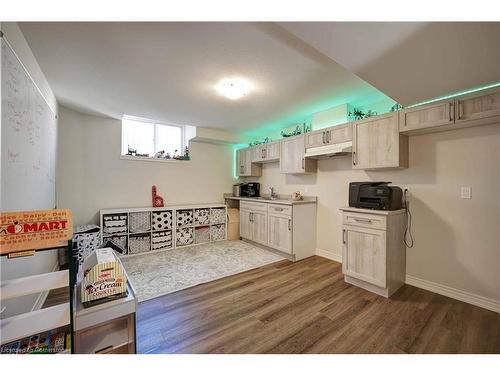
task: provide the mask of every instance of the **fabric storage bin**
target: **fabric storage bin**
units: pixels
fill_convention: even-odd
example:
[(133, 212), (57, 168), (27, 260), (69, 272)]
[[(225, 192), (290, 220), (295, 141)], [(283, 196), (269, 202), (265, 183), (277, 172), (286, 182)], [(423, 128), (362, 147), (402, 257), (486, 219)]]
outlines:
[(176, 218), (177, 228), (181, 227), (192, 226), (193, 224), (193, 210), (177, 210), (176, 213)]
[(199, 227), (195, 228), (195, 243), (198, 244), (203, 243), (210, 242), (210, 227), (208, 226), (201, 226), (203, 227)]
[(159, 232), (153, 232), (152, 235), (152, 250), (156, 250), (172, 248), (172, 232), (170, 231), (163, 231)]
[(201, 208), (199, 209), (195, 209), (194, 212), (194, 224), (197, 225), (206, 225), (210, 224), (210, 209), (208, 208)]
[(103, 233), (112, 235), (117, 234), (123, 233), (127, 233), (127, 213), (122, 213), (120, 214), (111, 214), (103, 215)]
[(151, 228), (151, 216), (150, 212), (131, 212), (128, 219), (129, 221), (129, 233), (148, 232)]
[(73, 253), (78, 263), (78, 266), (82, 264), (84, 259), (95, 249), (101, 247), (101, 242), (100, 227), (91, 223), (90, 225), (77, 226), (74, 230), (73, 241)]
[(172, 228), (172, 211), (156, 211), (152, 213), (152, 229), (155, 230), (171, 230)]
[(103, 239), (103, 243), (102, 247), (110, 247), (114, 250), (120, 254), (126, 254), (128, 253), (127, 248), (128, 250), (127, 241), (127, 236), (113, 236), (109, 237), (104, 237)]
[(224, 208), (212, 208), (211, 211), (211, 216), (210, 223), (213, 224), (221, 224), (226, 222), (226, 209)]
[(225, 238), (225, 224), (222, 224), (218, 225), (214, 225), (210, 227), (211, 235), (211, 240), (213, 241), (217, 241), (224, 240)]
[(176, 246), (183, 246), (191, 244), (194, 242), (194, 237), (193, 228), (191, 227), (188, 227), (184, 228), (178, 228), (176, 231)]
[(151, 241), (149, 233), (148, 235), (138, 235), (130, 236), (129, 239), (129, 254), (137, 254), (146, 252), (150, 251), (151, 247)]

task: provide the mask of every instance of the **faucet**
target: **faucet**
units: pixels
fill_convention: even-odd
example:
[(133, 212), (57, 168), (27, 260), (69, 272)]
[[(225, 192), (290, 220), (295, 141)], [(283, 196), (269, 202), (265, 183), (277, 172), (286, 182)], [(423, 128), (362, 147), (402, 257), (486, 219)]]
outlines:
[(271, 195), (270, 193), (270, 198), (271, 200), (275, 200), (278, 199), (278, 195), (275, 191), (273, 187), (270, 187)]

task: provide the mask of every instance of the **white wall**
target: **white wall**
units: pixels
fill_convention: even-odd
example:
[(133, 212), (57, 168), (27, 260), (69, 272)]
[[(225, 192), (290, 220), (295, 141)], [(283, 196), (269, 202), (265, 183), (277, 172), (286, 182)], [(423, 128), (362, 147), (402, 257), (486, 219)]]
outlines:
[(121, 140), (121, 121), (77, 112), (60, 106), (59, 129), (59, 154), (57, 170), (57, 202), (59, 207), (70, 208), (73, 212), (75, 226), (91, 222), (98, 223), (98, 213), (100, 209), (126, 207), (151, 207), (151, 185), (157, 185), (158, 193), (163, 196), (167, 204), (199, 203), (222, 202), (224, 192), (231, 192), (233, 183), (232, 170), (232, 150), (231, 146), (194, 142), (190, 143), (191, 163), (170, 163), (147, 161), (120, 160)]
[[(20, 59), (52, 109), (57, 113), (57, 103), (54, 95), (28, 44), (16, 23), (10, 22), (2, 22), (0, 26), (5, 38), (12, 47)], [(57, 255), (56, 251), (46, 251), (48, 252), (38, 253), (32, 257), (9, 260), (4, 257), (0, 257), (0, 278), (2, 281), (20, 277), (43, 273), (52, 271), (57, 264)], [(4, 318), (24, 312), (30, 311), (33, 307), (39, 294), (22, 297), (2, 302), (2, 307), (6, 309), (0, 316)], [(23, 196), (13, 196), (9, 198), (9, 207), (14, 202), (14, 207), (18, 210), (29, 210), (34, 207), (29, 207), (24, 204), (25, 200)]]
[[(409, 187), (415, 247), (407, 250), (407, 274), (419, 278), (495, 300), (500, 301), (500, 126), (492, 125), (410, 137), (410, 168), (398, 171), (352, 171), (350, 157), (319, 161), (318, 174), (303, 176), (280, 175), (278, 163), (264, 165), (262, 178), (254, 179), (261, 182), (263, 192), (268, 193), (271, 185), (282, 195), (298, 190), (304, 194), (318, 196), (317, 248), (341, 256), (341, 232), (342, 218), (338, 208), (348, 204), (348, 183), (352, 181), (382, 180), (391, 181), (396, 185)], [(464, 200), (460, 198), (460, 186), (472, 186), (472, 200)]]

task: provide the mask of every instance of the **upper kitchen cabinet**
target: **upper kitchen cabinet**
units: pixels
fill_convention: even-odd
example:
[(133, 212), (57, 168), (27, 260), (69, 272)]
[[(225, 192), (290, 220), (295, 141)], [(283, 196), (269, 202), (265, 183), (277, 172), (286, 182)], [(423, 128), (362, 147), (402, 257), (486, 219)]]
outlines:
[(354, 122), (352, 125), (353, 139), (353, 169), (373, 169), (404, 168), (408, 168), (408, 137), (399, 133), (399, 116), (396, 111), (391, 113), (369, 118)]
[(280, 161), (280, 172), (286, 174), (302, 174), (315, 173), (317, 168), (317, 161), (315, 160), (305, 158), (305, 134), (287, 138), (281, 140)]
[(251, 148), (252, 162), (257, 163), (271, 162), (275, 161), (279, 161), (280, 155), (280, 141), (275, 141), (277, 142), (273, 142), (256, 146)]
[(243, 149), (237, 150), (237, 156), (236, 154), (237, 162), (237, 175), (241, 177), (253, 176), (256, 177), (261, 176), (262, 174), (261, 166), (256, 164), (252, 164), (252, 149), (250, 148)]
[(331, 144), (346, 142), (352, 140), (352, 129), (351, 124), (344, 124), (342, 125), (338, 125), (308, 133), (305, 134), (306, 140), (305, 148), (309, 148), (318, 147)]
[(462, 96), (455, 99), (455, 123), (460, 127), (464, 126), (483, 125), (500, 122), (500, 87), (495, 88)]
[(447, 130), (454, 125), (455, 116), (454, 107), (454, 100), (452, 99), (435, 103), (401, 110), (399, 113), (400, 117), (399, 127), (401, 133), (410, 134), (417, 134), (425, 132), (442, 131)]

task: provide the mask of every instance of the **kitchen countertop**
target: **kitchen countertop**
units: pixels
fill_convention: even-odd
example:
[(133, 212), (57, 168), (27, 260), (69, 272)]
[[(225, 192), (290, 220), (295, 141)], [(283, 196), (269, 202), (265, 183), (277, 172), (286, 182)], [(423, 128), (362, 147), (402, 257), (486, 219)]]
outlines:
[(403, 208), (398, 210), (390, 210), (392, 211), (386, 210), (381, 210), (369, 209), (350, 207), (341, 207), (340, 210), (342, 211), (346, 211), (364, 213), (382, 215), (388, 216), (393, 215), (405, 213), (407, 211)]
[(278, 199), (271, 200), (267, 194), (263, 196), (258, 198), (240, 197), (235, 197), (231, 194), (224, 194), (224, 199), (229, 199), (234, 200), (256, 202), (272, 204), (293, 205), (308, 204), (317, 203), (317, 197), (308, 196), (304, 196), (302, 200), (296, 201), (292, 200), (289, 195), (284, 196), (279, 194)]

